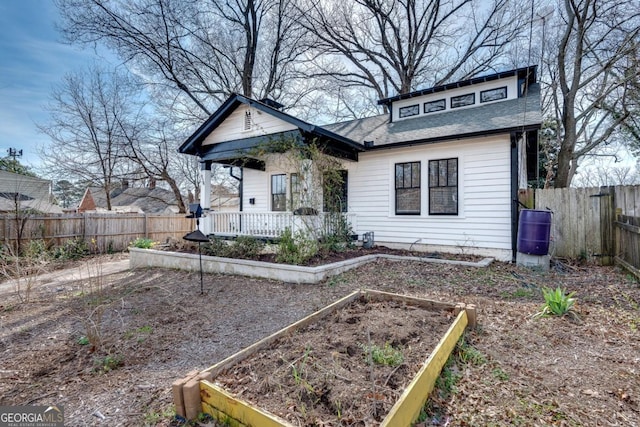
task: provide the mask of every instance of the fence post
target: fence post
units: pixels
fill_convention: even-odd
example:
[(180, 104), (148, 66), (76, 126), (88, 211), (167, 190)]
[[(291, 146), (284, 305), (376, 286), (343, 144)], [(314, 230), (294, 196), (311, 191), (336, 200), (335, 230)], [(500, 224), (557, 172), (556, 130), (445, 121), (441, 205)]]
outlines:
[(144, 238), (147, 239), (148, 239), (148, 214), (146, 213), (144, 213), (144, 226), (143, 224), (144, 232)]
[(601, 239), (601, 265), (613, 265), (615, 253), (615, 242), (614, 223), (616, 218), (615, 211), (615, 189), (612, 187), (607, 187), (603, 186), (600, 190), (600, 217)]

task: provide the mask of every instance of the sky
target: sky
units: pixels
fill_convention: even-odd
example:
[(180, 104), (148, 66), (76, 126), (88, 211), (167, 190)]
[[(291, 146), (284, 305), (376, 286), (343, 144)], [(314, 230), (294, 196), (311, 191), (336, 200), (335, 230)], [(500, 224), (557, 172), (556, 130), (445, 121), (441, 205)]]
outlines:
[(45, 108), (49, 100), (53, 88), (61, 83), (65, 74), (81, 70), (93, 62), (98, 56), (92, 48), (83, 49), (62, 43), (62, 37), (54, 27), (59, 18), (58, 10), (52, 0), (0, 0), (0, 157), (6, 156), (9, 148), (23, 150), (23, 156), (19, 160), (25, 165), (38, 167), (40, 160), (38, 149), (49, 143), (49, 138), (38, 130), (36, 123), (47, 123), (48, 113)]

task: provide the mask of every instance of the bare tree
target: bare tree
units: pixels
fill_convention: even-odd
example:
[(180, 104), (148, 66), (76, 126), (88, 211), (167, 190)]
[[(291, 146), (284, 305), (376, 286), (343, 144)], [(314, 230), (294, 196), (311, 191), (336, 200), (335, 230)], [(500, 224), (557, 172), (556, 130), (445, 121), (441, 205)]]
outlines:
[(301, 0), (302, 24), (316, 36), (315, 45), (326, 61), (317, 61), (319, 70), (314, 76), (334, 78), (343, 88), (368, 87), (378, 99), (409, 92), (421, 86), (441, 84), (454, 78), (464, 79), (498, 67), (506, 48), (522, 30), (521, 8), (518, 1), (495, 0), (489, 4), (474, 0), (453, 1), (449, 0), (357, 0), (352, 2)]
[(41, 155), (46, 168), (52, 175), (91, 182), (103, 188), (106, 194), (107, 209), (111, 209), (110, 193), (117, 178), (125, 174), (128, 166), (122, 150), (127, 139), (122, 134), (122, 122), (136, 116), (132, 101), (135, 97), (127, 78), (121, 74), (107, 72), (94, 67), (85, 72), (67, 75), (62, 84), (52, 93), (52, 102), (48, 107), (51, 122), (39, 124), (39, 129), (51, 138), (51, 144), (42, 150)]
[(555, 176), (555, 187), (568, 187), (576, 170), (580, 159), (602, 145), (610, 142), (615, 133), (628, 123), (633, 112), (629, 107), (630, 95), (634, 94), (633, 83), (639, 72), (637, 55), (640, 35), (640, 6), (637, 2), (621, 3), (614, 0), (562, 0), (559, 6), (556, 20), (547, 35), (554, 40), (549, 51), (550, 56), (545, 58), (544, 69), (551, 110), (548, 115), (553, 117), (561, 126), (558, 132), (560, 145), (557, 157), (557, 170)]
[(173, 105), (182, 112), (196, 115), (198, 120), (207, 115), (232, 92), (239, 92), (250, 97), (282, 99), (289, 93), (294, 101), (300, 96), (300, 92), (287, 92), (284, 88), (299, 76), (296, 70), (305, 51), (304, 44), (299, 41), (306, 35), (297, 25), (296, 9), (290, 6), (291, 0), (232, 0), (228, 1), (166, 0), (57, 0), (63, 18), (62, 29), (68, 41), (80, 43), (102, 43), (116, 51), (132, 70), (143, 76), (163, 99), (170, 98)]
[[(122, 133), (125, 137), (124, 145), (122, 149), (123, 155), (138, 166), (145, 176), (155, 181), (162, 181), (166, 183), (174, 194), (180, 213), (185, 213), (186, 209), (179, 183), (172, 173), (172, 164), (178, 155), (173, 147), (175, 139), (175, 133), (166, 122), (160, 122), (152, 126), (147, 119), (143, 122), (129, 123), (121, 121)], [(143, 129), (138, 128), (143, 123)]]

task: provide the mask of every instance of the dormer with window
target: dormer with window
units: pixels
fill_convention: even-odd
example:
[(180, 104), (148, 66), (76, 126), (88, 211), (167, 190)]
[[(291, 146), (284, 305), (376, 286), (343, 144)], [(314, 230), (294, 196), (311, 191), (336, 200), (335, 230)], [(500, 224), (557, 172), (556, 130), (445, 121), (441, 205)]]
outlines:
[(526, 94), (527, 85), (536, 82), (536, 67), (532, 66), (463, 81), (434, 87), (381, 100), (377, 103), (388, 106), (390, 113), (390, 121), (395, 122), (420, 117), (431, 116), (447, 112), (477, 107), (519, 98)]

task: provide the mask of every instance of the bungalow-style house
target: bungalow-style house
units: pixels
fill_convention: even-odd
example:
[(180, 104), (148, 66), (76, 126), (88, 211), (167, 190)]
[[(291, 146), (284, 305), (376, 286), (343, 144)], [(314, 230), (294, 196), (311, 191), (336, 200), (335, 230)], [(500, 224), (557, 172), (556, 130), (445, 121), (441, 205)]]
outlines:
[(88, 187), (85, 192), (79, 204), (77, 211), (80, 213), (86, 212), (107, 213), (137, 213), (160, 214), (173, 214), (178, 213), (179, 209), (173, 192), (165, 189), (159, 188), (154, 185), (148, 187), (132, 188), (126, 184), (111, 191), (111, 211), (107, 210), (107, 202), (105, 190), (99, 187)]
[(16, 213), (16, 211), (25, 211), (36, 212), (44, 214), (63, 214), (62, 208), (52, 203), (53, 199), (51, 193), (51, 181), (49, 180), (14, 173), (7, 171), (0, 171), (0, 213)]
[[(240, 180), (240, 211), (235, 218), (226, 213), (205, 213), (200, 226), (205, 233), (267, 234), (295, 220), (296, 206), (292, 203), (300, 190), (300, 182), (308, 179), (278, 160), (284, 154), (258, 155), (256, 148), (269, 141), (289, 139), (302, 144), (316, 144), (325, 153), (339, 160), (344, 183), (342, 208), (358, 236), (372, 231), (376, 243), (387, 246), (457, 253), (462, 252), (495, 257), (501, 260), (515, 260), (518, 207), (516, 202), (519, 188), (526, 188), (527, 179), (535, 179), (538, 155), (537, 135), (541, 124), (540, 92), (535, 65), (434, 87), (381, 100), (389, 114), (322, 126), (314, 125), (283, 112), (278, 103), (270, 100), (257, 101), (240, 95), (231, 95), (179, 148), (179, 152), (199, 156), (204, 177), (201, 206), (209, 206), (211, 163), (233, 166), (230, 173)], [(310, 212), (322, 215), (323, 204), (319, 203)], [(310, 183), (319, 182), (316, 176)]]

